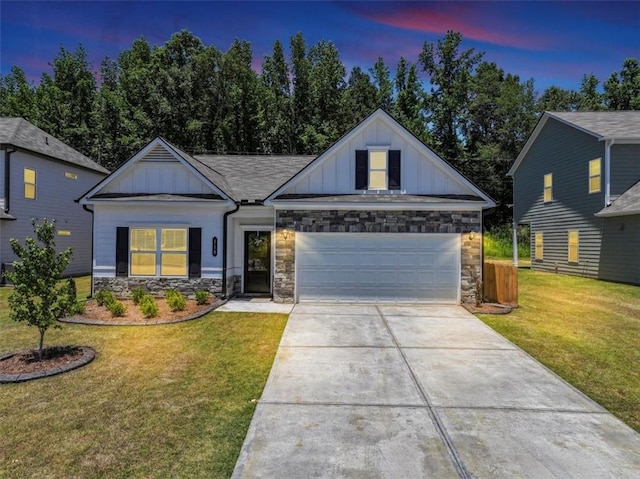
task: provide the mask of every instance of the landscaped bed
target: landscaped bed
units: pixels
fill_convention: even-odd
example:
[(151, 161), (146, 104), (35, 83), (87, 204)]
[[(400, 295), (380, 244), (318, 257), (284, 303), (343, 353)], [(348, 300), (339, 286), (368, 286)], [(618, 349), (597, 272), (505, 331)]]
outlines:
[[(45, 346), (65, 344), (84, 344), (96, 350), (97, 358), (85, 367), (61, 375), (24, 383), (0, 385), (0, 477), (38, 478), (43, 477), (125, 477), (228, 478), (231, 474), (258, 399), (262, 392), (286, 321), (287, 315), (212, 312), (197, 320), (157, 326), (99, 327), (71, 324), (47, 332)], [(10, 320), (7, 299), (12, 289), (0, 287), (0, 354), (36, 346), (37, 330)], [(90, 279), (82, 278), (77, 281), (79, 298), (87, 297)]]
[(640, 431), (640, 326), (640, 287), (613, 283), (578, 277), (520, 269), (519, 274), (519, 307), (507, 315), (479, 315), (480, 319), (533, 356), (635, 429)]

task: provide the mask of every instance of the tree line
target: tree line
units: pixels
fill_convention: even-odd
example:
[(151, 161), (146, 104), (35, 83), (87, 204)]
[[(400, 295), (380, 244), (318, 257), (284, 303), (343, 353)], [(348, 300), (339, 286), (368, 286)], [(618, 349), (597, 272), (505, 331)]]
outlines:
[(107, 56), (95, 73), (81, 44), (73, 52), (62, 47), (52, 63), (53, 74), (43, 73), (39, 85), (29, 84), (21, 67), (14, 65), (8, 74), (0, 76), (0, 116), (21, 116), (110, 169), (116, 168), (155, 136), (161, 136), (191, 153), (319, 154), (376, 108), (384, 108), (426, 144), (501, 203), (494, 221), (507, 221), (509, 212), (505, 205), (511, 202), (511, 182), (505, 175), (543, 111), (640, 109), (640, 66), (637, 59), (630, 58), (602, 84), (593, 74), (585, 74), (577, 91), (552, 86), (540, 94), (534, 88), (534, 79), (523, 79), (484, 59), (484, 52), (462, 48), (462, 34), (451, 31), (435, 42), (425, 42), (415, 63), (400, 56), (392, 76), (390, 67), (381, 56), (367, 71), (355, 66), (348, 74), (334, 43), (324, 40), (309, 46), (300, 32), (290, 38), (288, 53), (281, 41), (274, 42), (272, 54), (264, 56), (259, 74), (252, 67), (252, 50), (249, 42), (237, 39), (226, 52), (206, 44), (186, 29), (175, 34), (162, 46), (152, 46), (143, 38), (138, 39), (115, 60)]

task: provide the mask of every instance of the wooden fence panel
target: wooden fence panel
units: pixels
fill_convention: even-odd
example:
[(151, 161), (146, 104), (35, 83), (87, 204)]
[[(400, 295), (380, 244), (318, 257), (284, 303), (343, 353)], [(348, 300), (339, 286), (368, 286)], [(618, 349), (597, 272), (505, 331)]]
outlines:
[(517, 267), (503, 263), (485, 262), (483, 274), (484, 297), (486, 301), (517, 306), (518, 302), (518, 294)]

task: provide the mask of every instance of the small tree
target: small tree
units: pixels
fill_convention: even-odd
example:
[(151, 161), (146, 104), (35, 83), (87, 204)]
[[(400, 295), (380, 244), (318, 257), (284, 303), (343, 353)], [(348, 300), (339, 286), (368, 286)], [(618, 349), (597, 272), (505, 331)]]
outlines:
[(55, 221), (43, 220), (42, 224), (36, 224), (36, 219), (31, 219), (36, 238), (26, 237), (24, 246), (16, 239), (11, 237), (10, 242), (13, 251), (20, 260), (14, 263), (14, 271), (5, 274), (14, 285), (13, 294), (9, 297), (10, 313), (10, 318), (18, 322), (26, 321), (28, 325), (37, 327), (40, 333), (39, 344), (39, 360), (42, 360), (44, 334), (50, 326), (61, 327), (55, 322), (74, 310), (76, 298), (70, 296), (68, 284), (59, 281), (72, 256), (71, 247), (58, 254), (55, 249)]

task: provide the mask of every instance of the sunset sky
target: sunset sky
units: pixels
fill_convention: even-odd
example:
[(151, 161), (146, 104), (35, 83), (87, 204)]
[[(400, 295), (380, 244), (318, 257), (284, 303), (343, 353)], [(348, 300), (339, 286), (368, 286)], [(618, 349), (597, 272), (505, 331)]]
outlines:
[(464, 37), (463, 47), (486, 52), (485, 59), (524, 79), (535, 78), (536, 89), (541, 91), (552, 84), (577, 89), (584, 73), (594, 73), (603, 83), (613, 71), (619, 71), (626, 57), (640, 57), (640, 1), (607, 2), (589, 1), (546, 2), (542, 1), (512, 2), (467, 1), (415, 2), (304, 2), (128, 1), (20, 1), (0, 0), (0, 71), (5, 75), (14, 64), (23, 68), (31, 81), (38, 82), (42, 72), (51, 72), (50, 64), (61, 45), (72, 51), (81, 42), (96, 69), (104, 56), (115, 58), (137, 38), (143, 36), (152, 44), (162, 45), (176, 30), (189, 29), (205, 43), (225, 51), (235, 38), (251, 41), (255, 67), (259, 68), (262, 56), (270, 53), (275, 40), (280, 39), (288, 47), (290, 36), (301, 31), (309, 45), (323, 39), (335, 42), (348, 71), (355, 65), (367, 70), (380, 55), (393, 70), (401, 54), (410, 61), (415, 61), (424, 41), (433, 42), (443, 37), (447, 30), (460, 31)]

